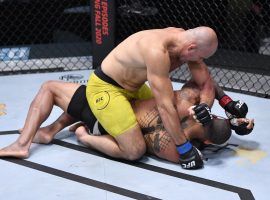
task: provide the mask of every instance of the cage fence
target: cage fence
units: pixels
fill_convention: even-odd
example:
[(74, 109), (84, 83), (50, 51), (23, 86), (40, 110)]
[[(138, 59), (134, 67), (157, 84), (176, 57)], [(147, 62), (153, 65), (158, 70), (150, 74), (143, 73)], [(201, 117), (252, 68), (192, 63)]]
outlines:
[[(116, 43), (120, 42), (133, 33), (146, 29), (163, 28), (171, 26), (187, 29), (199, 26), (211, 26), (217, 33), (219, 41), (219, 46), (215, 55), (205, 61), (208, 66), (213, 77), (224, 88), (269, 98), (270, 92), (270, 0), (210, 0), (206, 1), (194, 0), (150, 0), (146, 1), (140, 0), (115, 0), (116, 17)], [(0, 0), (0, 75), (22, 73), (31, 73), (47, 71), (56, 71), (86, 69), (92, 69), (91, 7), (91, 2), (86, 0)], [(185, 82), (189, 77), (188, 67), (184, 66), (171, 73), (171, 78), (176, 81)]]

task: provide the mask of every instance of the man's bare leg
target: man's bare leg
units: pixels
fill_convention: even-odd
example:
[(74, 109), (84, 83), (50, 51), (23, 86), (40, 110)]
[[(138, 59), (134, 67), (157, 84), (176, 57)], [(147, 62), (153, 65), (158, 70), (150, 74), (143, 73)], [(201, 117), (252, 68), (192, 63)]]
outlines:
[(38, 130), (34, 137), (33, 142), (35, 143), (46, 144), (50, 143), (56, 134), (66, 127), (76, 122), (78, 120), (76, 120), (68, 114), (64, 112), (61, 115), (58, 119), (51, 124), (47, 126), (38, 129)]
[[(133, 130), (124, 133), (114, 138), (110, 135), (103, 135), (99, 136), (91, 135), (88, 134), (88, 130), (84, 125), (80, 126), (75, 125), (75, 126), (70, 129), (76, 129), (75, 133), (79, 141), (86, 146), (95, 149), (112, 157), (117, 158), (123, 158), (129, 160), (134, 160), (138, 159), (145, 153), (146, 149), (146, 147), (142, 134), (138, 135), (135, 134), (139, 132), (134, 132), (138, 127), (133, 128)], [(124, 142), (126, 146), (122, 145)], [(126, 149), (129, 148), (128, 150)]]
[(59, 81), (48, 81), (43, 84), (40, 89), (38, 93), (32, 102), (30, 106), (24, 126), (21, 133), (19, 137), (15, 142), (8, 146), (0, 150), (0, 157), (4, 156), (8, 156), (22, 158), (27, 158), (29, 155), (29, 149), (32, 141), (36, 133), (41, 125), (48, 117), (54, 105), (58, 106), (66, 113), (71, 98), (77, 89), (80, 85), (78, 84), (61, 82)]
[[(103, 135), (97, 136), (93, 135), (89, 135), (88, 132), (89, 131), (87, 127), (86, 127), (82, 124), (77, 124), (76, 127), (73, 127), (69, 130), (72, 131), (72, 129), (73, 129), (77, 138), (79, 142), (80, 142), (87, 147), (95, 149), (101, 152), (108, 152), (106, 153), (110, 156), (116, 157), (115, 156), (113, 152), (113, 149), (118, 147), (115, 147), (116, 143), (116, 142), (113, 137), (108, 134), (109, 135)], [(114, 147), (110, 150), (112, 151), (107, 151), (106, 148), (103, 147), (108, 146)], [(73, 128), (74, 128), (76, 129), (74, 130)]]
[[(103, 135), (97, 136), (93, 135), (89, 135), (88, 131), (89, 131), (87, 127), (86, 127), (82, 124), (77, 124), (73, 127), (71, 127), (70, 131), (74, 130), (75, 128), (75, 134), (79, 142), (80, 142), (87, 147), (97, 150), (106, 154), (112, 157), (122, 158), (118, 154), (118, 150), (119, 148), (114, 138), (110, 135)], [(110, 147), (109, 150), (105, 147)]]

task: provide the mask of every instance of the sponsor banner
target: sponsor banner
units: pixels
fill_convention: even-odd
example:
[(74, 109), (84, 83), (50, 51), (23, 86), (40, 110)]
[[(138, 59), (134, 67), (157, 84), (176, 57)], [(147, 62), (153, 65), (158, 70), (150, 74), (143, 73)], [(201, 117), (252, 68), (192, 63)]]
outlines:
[(86, 84), (88, 81), (88, 79), (83, 76), (85, 75), (77, 74), (65, 74), (67, 75), (60, 76), (59, 79), (64, 81), (67, 82), (77, 83), (82, 84)]
[(98, 67), (109, 52), (114, 48), (115, 42), (115, 32), (114, 34), (115, 28), (115, 1), (113, 0), (92, 0), (91, 3), (91, 20), (92, 30), (93, 60), (93, 64), (94, 68)]

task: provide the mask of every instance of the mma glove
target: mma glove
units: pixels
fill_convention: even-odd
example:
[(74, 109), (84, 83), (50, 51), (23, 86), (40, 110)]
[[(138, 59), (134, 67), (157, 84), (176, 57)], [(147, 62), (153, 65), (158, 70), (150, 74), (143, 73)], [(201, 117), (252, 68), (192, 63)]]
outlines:
[(219, 100), (219, 104), (225, 109), (226, 113), (226, 114), (230, 119), (235, 118), (245, 118), (248, 112), (248, 108), (247, 104), (239, 100), (237, 101), (233, 101), (229, 96), (225, 95)]
[(195, 113), (196, 120), (198, 120), (203, 126), (207, 125), (211, 122), (213, 118), (211, 112), (211, 111), (207, 104), (203, 103), (200, 104), (195, 106), (193, 109)]
[[(232, 118), (231, 120), (230, 118), (230, 123), (231, 129), (235, 131), (236, 134), (240, 135), (244, 136), (242, 135), (247, 135), (251, 133), (253, 129), (253, 128), (249, 129), (247, 128), (248, 124), (247, 122), (246, 122), (239, 124), (236, 118)], [(254, 123), (253, 122), (253, 126), (254, 128)]]
[[(188, 141), (187, 142), (181, 145), (177, 146), (177, 150), (179, 153), (179, 163), (183, 169), (198, 169), (202, 168), (204, 164), (203, 161), (201, 152)], [(185, 153), (182, 152), (185, 151)]]

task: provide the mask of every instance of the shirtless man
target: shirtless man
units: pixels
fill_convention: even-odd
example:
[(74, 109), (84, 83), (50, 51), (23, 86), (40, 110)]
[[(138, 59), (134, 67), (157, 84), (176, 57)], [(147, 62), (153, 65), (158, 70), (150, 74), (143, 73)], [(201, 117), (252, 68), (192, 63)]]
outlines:
[[(130, 160), (135, 160), (141, 157), (145, 153), (146, 147), (141, 131), (131, 106), (129, 100), (134, 99), (150, 99), (153, 95), (164, 126), (174, 142), (179, 155), (179, 162), (182, 167), (194, 169), (203, 167), (203, 163), (199, 152), (186, 138), (178, 118), (172, 85), (170, 80), (169, 73), (183, 64), (187, 63), (193, 79), (200, 89), (200, 103), (194, 107), (192, 113), (200, 123), (204, 126), (211, 122), (212, 117), (210, 111), (213, 101), (214, 93), (213, 83), (207, 68), (202, 59), (207, 58), (214, 54), (218, 46), (218, 42), (216, 34), (211, 28), (205, 27), (200, 27), (186, 30), (179, 28), (171, 28), (149, 30), (138, 32), (130, 36), (113, 49), (102, 62), (101, 67), (91, 74), (87, 85), (86, 94), (89, 105), (95, 116), (109, 134), (115, 139), (111, 141), (104, 140), (103, 143), (96, 139), (91, 140), (92, 146), (100, 146), (102, 152), (118, 158), (122, 158)], [(152, 93), (144, 83), (148, 80)]]
[[(222, 118), (214, 115), (212, 122), (209, 126), (203, 126), (194, 119), (190, 114), (188, 108), (199, 103), (200, 97), (200, 90), (196, 84), (192, 82), (188, 82), (183, 86), (181, 90), (174, 91), (174, 97), (176, 102), (178, 117), (186, 137), (190, 142), (195, 140), (207, 144), (215, 144), (219, 145), (227, 142), (231, 135), (231, 128), (239, 135), (245, 135), (250, 133), (253, 129), (254, 123), (253, 119), (250, 120), (243, 117), (247, 114), (247, 107), (244, 102), (241, 107), (235, 107), (234, 112), (235, 116), (233, 118), (229, 119)], [(175, 144), (171, 137), (165, 129), (161, 120), (154, 98), (146, 100), (137, 100), (132, 102), (131, 104), (144, 137), (147, 147), (147, 152), (160, 158), (177, 163), (179, 162), (179, 155), (175, 147)], [(93, 148), (91, 140), (97, 136), (95, 135), (102, 135), (97, 138), (103, 137), (107, 139), (111, 138), (101, 126), (89, 130), (88, 126), (87, 126), (82, 123), (79, 123), (69, 128), (71, 131), (75, 131), (78, 140), (87, 147)], [(215, 82), (216, 99), (224, 98), (229, 99), (229, 98)], [(236, 118), (237, 115), (242, 118)], [(236, 105), (239, 101), (235, 101)]]
[[(12, 144), (0, 150), (0, 157), (9, 156), (20, 158), (27, 158), (29, 155), (29, 150), (31, 142), (42, 143), (48, 144), (59, 131), (77, 121), (82, 121), (88, 126), (92, 133), (100, 132), (105, 132), (94, 116), (89, 108), (86, 98), (85, 87), (74, 83), (68, 83), (57, 81), (48, 81), (43, 84), (35, 98), (31, 104), (24, 126), (18, 139)], [(145, 136), (149, 151), (162, 158), (175, 162), (177, 162), (178, 156), (174, 143), (169, 136), (164, 130), (159, 117), (154, 99), (138, 101), (132, 103), (140, 125), (144, 133), (148, 133)], [(177, 103), (177, 112), (182, 115), (181, 119), (185, 129), (185, 134), (188, 139), (192, 139), (196, 138), (201, 140), (219, 144), (226, 140), (230, 134), (226, 128), (229, 124), (225, 121), (217, 121), (214, 119), (212, 124), (216, 124), (216, 128), (211, 125), (209, 130), (213, 130), (211, 134), (209, 132), (201, 134), (205, 129), (191, 118), (183, 117), (184, 115), (188, 116), (187, 108), (194, 103), (198, 102), (200, 92), (197, 87), (192, 87), (192, 84), (187, 84), (182, 91), (176, 91), (174, 97)], [(76, 134), (79, 140), (86, 145), (98, 150), (102, 152), (102, 145), (93, 146), (90, 140), (97, 140), (102, 143), (105, 144), (114, 140), (110, 135), (100, 136), (96, 136), (85, 134), (86, 127), (82, 126), (76, 130)], [(58, 106), (65, 112), (53, 123), (43, 128), (39, 128), (42, 123), (47, 119), (54, 105)], [(243, 103), (241, 107), (235, 106), (231, 106), (231, 113), (236, 116), (242, 117), (246, 115), (247, 111), (247, 106)], [(168, 143), (168, 147), (159, 152), (156, 151), (156, 147), (150, 139), (156, 138), (158, 133), (160, 139), (159, 143), (162, 147), (164, 142)], [(216, 84), (216, 93), (220, 95), (215, 97), (219, 99), (225, 98), (229, 99), (220, 88)], [(231, 104), (236, 105), (238, 101), (227, 101), (226, 107)], [(220, 129), (220, 125), (224, 126), (225, 128)], [(242, 134), (243, 129), (237, 133)], [(198, 131), (194, 132), (195, 128)], [(153, 148), (155, 151), (151, 151)]]

